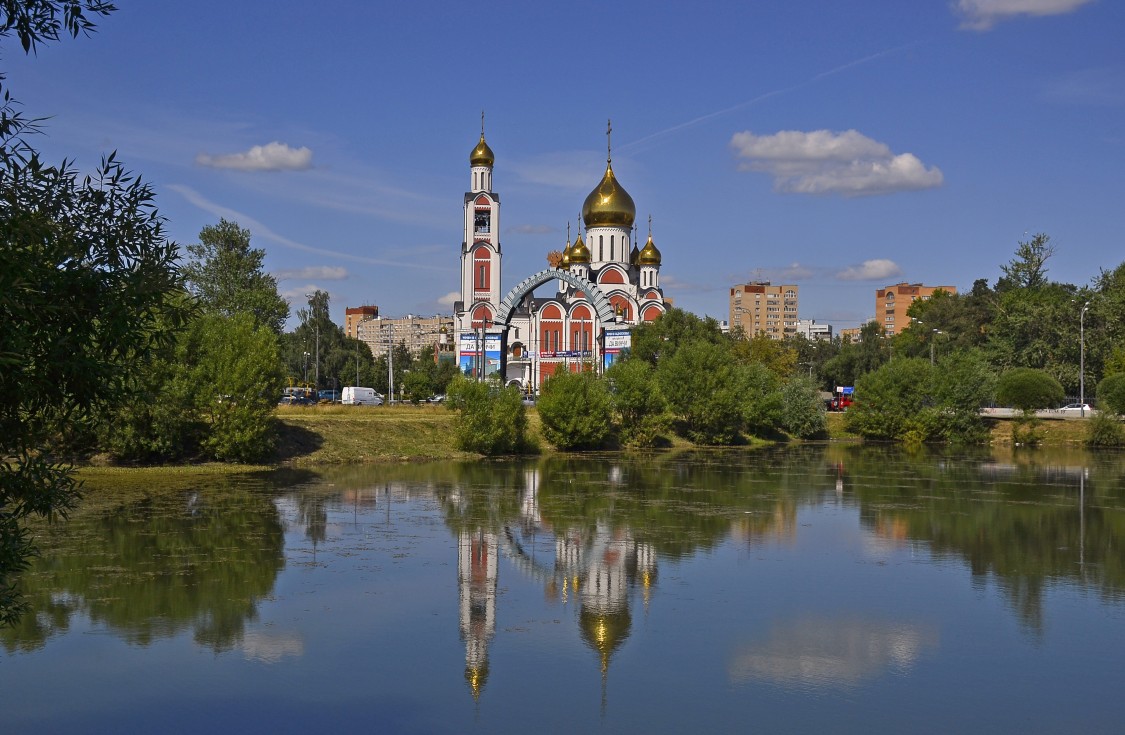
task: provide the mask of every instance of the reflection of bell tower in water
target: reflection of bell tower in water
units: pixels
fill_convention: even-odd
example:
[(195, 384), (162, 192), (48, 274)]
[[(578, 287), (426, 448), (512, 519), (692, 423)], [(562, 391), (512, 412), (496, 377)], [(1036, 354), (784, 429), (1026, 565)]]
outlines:
[(478, 699), (489, 674), (488, 645), (495, 632), (498, 539), (496, 535), (478, 528), (475, 532), (461, 531), (459, 535), (458, 550), (460, 633), (466, 645), (465, 677), (471, 688), (474, 699)]

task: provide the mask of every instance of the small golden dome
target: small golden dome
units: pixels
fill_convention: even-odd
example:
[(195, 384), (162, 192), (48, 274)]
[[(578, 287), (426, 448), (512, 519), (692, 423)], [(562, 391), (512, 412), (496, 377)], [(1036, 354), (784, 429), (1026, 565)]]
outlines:
[(661, 263), (661, 254), (654, 244), (650, 233), (646, 244), (636, 256), (636, 264), (643, 266), (659, 266)]
[(582, 215), (586, 228), (604, 226), (631, 227), (635, 219), (636, 209), (632, 198), (616, 180), (611, 164), (607, 162), (606, 172), (598, 186), (587, 196), (583, 205)]
[(582, 238), (580, 233), (569, 250), (569, 259), (568, 264), (588, 264), (590, 261), (590, 253)]
[(568, 270), (570, 265), (570, 260), (571, 246), (569, 243), (564, 249), (562, 254), (562, 258), (558, 267), (563, 270)]
[(473, 166), (486, 166), (490, 167), (494, 165), (495, 157), (493, 152), (486, 142), (482, 131), (479, 143), (472, 151), (470, 155), (470, 164)]

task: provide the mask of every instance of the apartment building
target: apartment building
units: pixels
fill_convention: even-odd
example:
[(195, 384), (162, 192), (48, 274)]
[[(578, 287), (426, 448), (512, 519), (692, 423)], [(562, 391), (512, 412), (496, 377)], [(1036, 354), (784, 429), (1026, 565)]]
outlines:
[(372, 305), (366, 305), (357, 307), (347, 307), (345, 310), (345, 333), (348, 338), (358, 338), (358, 325), (362, 322), (371, 319), (377, 318), (379, 314), (378, 306)]
[(796, 334), (798, 321), (798, 307), (799, 287), (794, 284), (773, 285), (767, 281), (741, 284), (730, 289), (729, 307), (731, 328), (741, 327), (750, 338), (762, 333), (773, 339), (781, 340)]
[(454, 332), (454, 319), (452, 315), (437, 315), (426, 317), (408, 315), (403, 317), (395, 318), (378, 317), (360, 322), (358, 326), (358, 338), (370, 347), (373, 357), (377, 358), (387, 353), (389, 344), (397, 345), (404, 342), (411, 355), (417, 357), (425, 346), (434, 346), (436, 354), (448, 351), (452, 348), (452, 336)]
[(900, 332), (908, 326), (910, 321), (907, 311), (912, 303), (920, 299), (928, 299), (937, 291), (941, 290), (954, 294), (958, 292), (954, 286), (927, 286), (919, 283), (913, 284), (902, 282), (876, 291), (875, 304), (876, 320), (882, 325), (887, 336), (892, 336)]

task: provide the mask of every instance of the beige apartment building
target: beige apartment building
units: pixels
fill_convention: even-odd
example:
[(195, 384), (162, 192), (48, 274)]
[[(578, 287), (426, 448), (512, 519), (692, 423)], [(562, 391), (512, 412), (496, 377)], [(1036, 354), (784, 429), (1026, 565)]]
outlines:
[(798, 319), (798, 286), (794, 284), (774, 285), (767, 281), (737, 285), (730, 289), (730, 328), (741, 327), (749, 338), (763, 333), (773, 339), (781, 340), (796, 334)]
[(910, 284), (903, 282), (876, 291), (876, 320), (882, 325), (887, 336), (892, 336), (904, 330), (911, 323), (907, 311), (914, 301), (928, 299), (937, 291), (941, 290), (953, 294), (957, 293), (956, 288), (952, 286), (928, 286), (921, 284)]
[(425, 346), (433, 346), (436, 354), (451, 349), (453, 344), (454, 322), (453, 316), (438, 315), (426, 317), (408, 315), (404, 317), (394, 318), (378, 317), (362, 321), (358, 325), (358, 338), (370, 347), (373, 357), (377, 358), (386, 354), (388, 350), (388, 344), (397, 345), (404, 342), (411, 355), (417, 357)]
[(378, 306), (372, 305), (365, 305), (357, 307), (347, 307), (345, 311), (345, 335), (350, 338), (358, 338), (358, 325), (362, 322), (371, 319), (377, 318), (379, 314)]

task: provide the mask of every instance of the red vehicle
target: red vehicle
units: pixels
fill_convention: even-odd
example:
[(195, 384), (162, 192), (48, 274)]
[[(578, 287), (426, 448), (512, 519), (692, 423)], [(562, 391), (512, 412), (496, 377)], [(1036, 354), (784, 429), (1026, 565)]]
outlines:
[(845, 388), (838, 388), (829, 405), (829, 409), (833, 411), (843, 411), (854, 404), (854, 393), (851, 387)]

